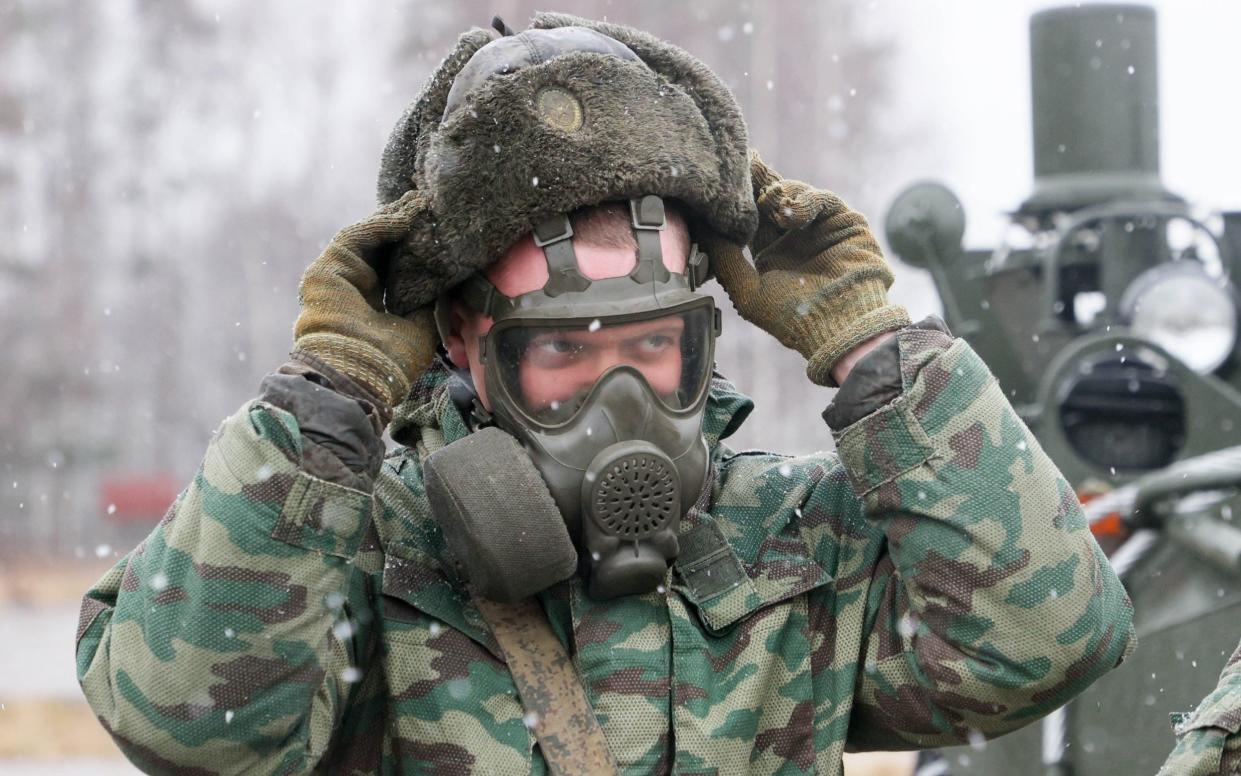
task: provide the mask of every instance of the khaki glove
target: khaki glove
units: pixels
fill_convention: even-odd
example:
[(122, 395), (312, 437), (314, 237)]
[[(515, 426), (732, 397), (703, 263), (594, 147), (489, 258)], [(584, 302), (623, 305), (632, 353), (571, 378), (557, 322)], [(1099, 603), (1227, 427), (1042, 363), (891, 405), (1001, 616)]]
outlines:
[(738, 245), (711, 238), (702, 243), (716, 275), (740, 315), (774, 336), (778, 341), (808, 358), (807, 375), (816, 384), (835, 386), (829, 371), (845, 354), (872, 337), (911, 324), (905, 308), (888, 304), (886, 293), (894, 278), (863, 216), (849, 208), (836, 194), (795, 180), (783, 179), (750, 151), (752, 186), (759, 213), (759, 226), (750, 246), (755, 265), (750, 265)]
[(416, 220), (427, 212), (425, 195), (412, 191), (396, 201), (382, 207), (367, 219), (341, 230), (322, 253), (304, 272), (298, 289), (302, 310), (294, 326), (294, 354), (309, 354), (357, 382), (377, 399), (385, 416), (407, 396), (412, 383), (432, 362), (438, 340), (431, 306), (420, 309), (407, 319), (385, 312), (382, 285), (376, 270), (386, 251), (407, 234)]

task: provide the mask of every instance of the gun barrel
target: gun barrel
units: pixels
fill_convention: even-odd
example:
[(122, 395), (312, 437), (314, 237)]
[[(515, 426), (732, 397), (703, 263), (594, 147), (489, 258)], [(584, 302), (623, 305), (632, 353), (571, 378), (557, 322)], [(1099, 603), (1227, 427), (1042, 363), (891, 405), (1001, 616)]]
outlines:
[(1021, 207), (1022, 212), (1069, 210), (1113, 200), (1178, 199), (1163, 188), (1159, 175), (1159, 157), (1156, 19), (1154, 8), (1138, 5), (1107, 4), (1051, 9), (1033, 14), (1030, 25), (1035, 189), (1032, 195)]
[(1171, 539), (1226, 573), (1241, 577), (1241, 530), (1218, 519), (1204, 514), (1194, 514), (1170, 518), (1165, 523), (1165, 534)]

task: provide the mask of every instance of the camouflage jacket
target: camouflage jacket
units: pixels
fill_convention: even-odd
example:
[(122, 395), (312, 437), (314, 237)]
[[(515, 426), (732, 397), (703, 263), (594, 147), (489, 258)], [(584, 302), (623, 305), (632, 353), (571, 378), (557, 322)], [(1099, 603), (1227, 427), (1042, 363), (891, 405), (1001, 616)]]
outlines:
[[(985, 365), (964, 342), (935, 331), (905, 330), (899, 336), (901, 393), (881, 408), (835, 433), (839, 453), (793, 457), (731, 449), (720, 441), (735, 429), (752, 405), (721, 379), (714, 384), (704, 425), (715, 471), (709, 508), (683, 519), (681, 555), (660, 592), (608, 601), (591, 601), (575, 577), (540, 595), (553, 629), (568, 648), (614, 755), (627, 773), (840, 773), (842, 750), (938, 746), (997, 735), (1034, 720), (1068, 700), (1121, 660), (1133, 643), (1130, 602), (1089, 532), (1073, 492), (1011, 408)], [(421, 476), (421, 457), (469, 432), (439, 372), (423, 380), (420, 402), (392, 432), (405, 445), (388, 456), (372, 495), (308, 475), (293, 415), (256, 400), (221, 425), (194, 480), (152, 534), (87, 593), (78, 630), (77, 676), (101, 722), (135, 763), (152, 772), (525, 774), (548, 770), (495, 641), (445, 558), (442, 535), (428, 512)]]
[(1241, 776), (1241, 646), (1238, 646), (1224, 668), (1217, 688), (1209, 694), (1192, 714), (1183, 715), (1174, 728), (1178, 737), (1177, 745), (1160, 771), (1159, 776)]

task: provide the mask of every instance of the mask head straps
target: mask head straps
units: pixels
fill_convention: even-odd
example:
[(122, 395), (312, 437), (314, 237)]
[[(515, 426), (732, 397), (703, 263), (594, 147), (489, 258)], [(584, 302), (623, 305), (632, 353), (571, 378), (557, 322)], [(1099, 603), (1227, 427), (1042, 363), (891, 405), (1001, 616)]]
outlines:
[[(660, 233), (668, 227), (664, 201), (658, 195), (645, 195), (627, 200), (636, 247), (636, 262), (628, 277), (634, 284), (661, 286), (668, 283), (674, 277), (663, 261)], [(538, 223), (531, 234), (535, 245), (542, 249), (548, 268), (548, 280), (540, 291), (545, 298), (554, 298), (567, 294), (585, 292), (593, 282), (580, 272), (572, 240), (574, 233), (568, 214), (557, 214)], [(497, 289), (483, 273), (475, 273), (458, 287), (458, 297), (470, 309), (496, 319), (519, 307), (519, 299), (507, 297)], [(704, 284), (709, 275), (707, 256), (692, 244), (684, 276), (690, 292)], [(436, 319), (442, 336), (450, 332), (450, 307), (445, 294), (436, 307)]]
[(629, 200), (632, 224), (637, 245), (637, 262), (630, 276), (635, 282), (645, 284), (656, 282), (666, 282), (671, 274), (663, 262), (660, 234), (666, 227), (666, 217), (664, 204), (661, 198), (655, 195), (647, 195), (642, 197)]
[(586, 290), (590, 285), (591, 281), (580, 273), (572, 241), (573, 231), (570, 219), (567, 214), (558, 214), (536, 225), (533, 232), (534, 244), (542, 249), (548, 266), (548, 280), (542, 290), (548, 297), (555, 297), (567, 292), (578, 292)]
[[(556, 297), (565, 293), (586, 291), (592, 281), (580, 273), (572, 241), (574, 233), (568, 214), (558, 214), (542, 221), (533, 230), (534, 244), (542, 249), (548, 266), (548, 280), (541, 290), (548, 297)], [(628, 200), (637, 251), (637, 262), (628, 276), (638, 284), (663, 283), (670, 279), (671, 273), (664, 264), (659, 233), (666, 229), (667, 223), (664, 202), (654, 194)], [(479, 273), (468, 279), (461, 286), (461, 300), (476, 311), (495, 317), (494, 313), (514, 306), (513, 301), (500, 293), (483, 274)], [(700, 265), (702, 255), (694, 247), (690, 261), (693, 267)], [(693, 273), (687, 268), (687, 274), (693, 277)]]

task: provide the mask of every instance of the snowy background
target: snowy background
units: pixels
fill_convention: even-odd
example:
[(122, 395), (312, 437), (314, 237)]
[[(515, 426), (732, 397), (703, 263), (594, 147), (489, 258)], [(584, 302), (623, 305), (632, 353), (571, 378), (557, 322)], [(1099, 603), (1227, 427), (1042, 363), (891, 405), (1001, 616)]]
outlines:
[[(8, 359), (0, 378), (0, 602), (0, 771), (52, 772), (58, 752), (33, 752), (11, 721), (39, 719), (38, 703), (71, 709), (77, 693), (71, 670), (75, 598), (101, 568), (129, 550), (159, 516), (137, 499), (118, 505), (111, 494), (178, 489), (191, 477), (214, 426), (251, 396), (263, 374), (280, 364), (289, 346), (297, 278), (337, 229), (371, 211), (379, 157), (389, 129), (460, 31), (499, 15), (521, 29), (535, 4), (525, 2), (325, 2), (0, 0), (0, 232), (0, 319)], [(992, 245), (1004, 229), (1003, 213), (1026, 197), (1031, 187), (1028, 14), (1054, 4), (1021, 0), (682, 3), (586, 0), (558, 4), (563, 10), (640, 27), (685, 47), (716, 69), (739, 97), (751, 126), (751, 143), (782, 173), (837, 190), (881, 228), (886, 205), (909, 182), (934, 177), (952, 186), (967, 208), (969, 246)], [(1163, 174), (1168, 187), (1207, 210), (1241, 209), (1241, 101), (1234, 96), (1241, 65), (1241, 4), (1221, 0), (1158, 1)], [(831, 446), (818, 414), (831, 395), (805, 381), (800, 358), (732, 316), (720, 345), (720, 367), (760, 404), (735, 443), (798, 453)], [(893, 297), (918, 317), (939, 310), (926, 275), (898, 264)], [(81, 735), (98, 732), (83, 713)], [(63, 751), (91, 754), (78, 740)], [(63, 580), (49, 582), (47, 560)]]

